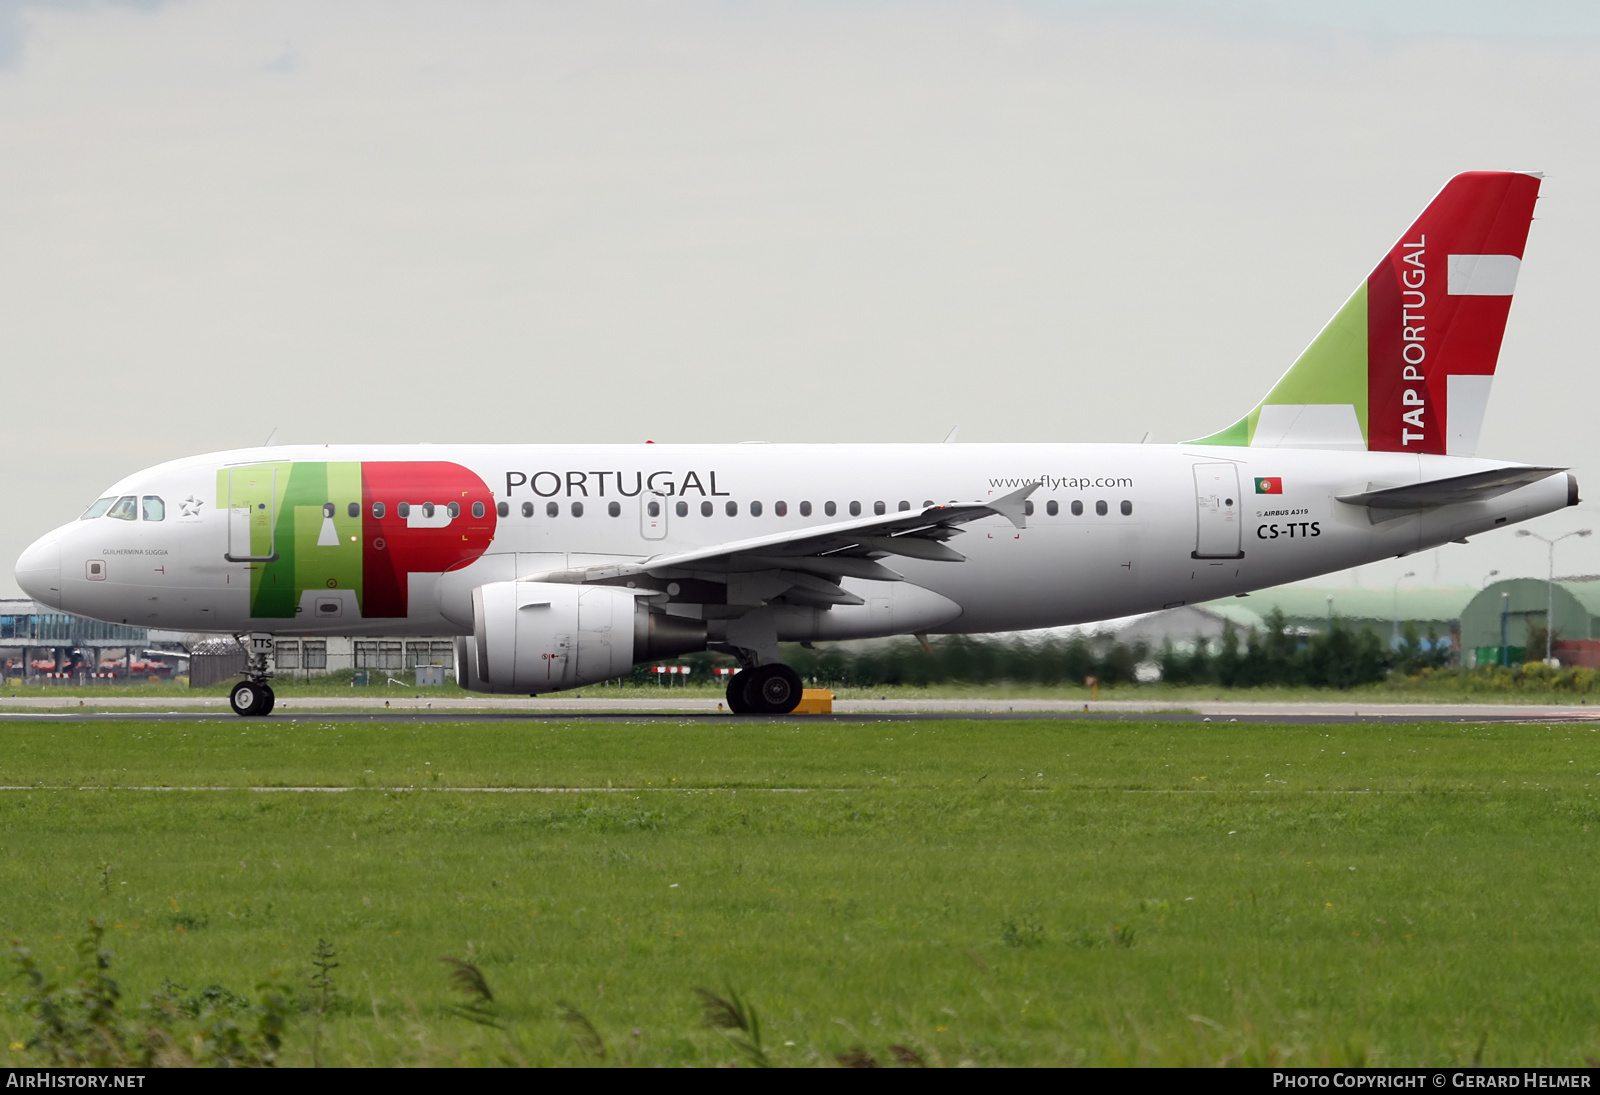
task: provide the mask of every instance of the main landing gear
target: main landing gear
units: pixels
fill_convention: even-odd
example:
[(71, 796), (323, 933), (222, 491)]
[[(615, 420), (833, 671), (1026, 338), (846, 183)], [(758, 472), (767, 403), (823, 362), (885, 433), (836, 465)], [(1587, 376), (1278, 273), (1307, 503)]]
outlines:
[(741, 670), (730, 679), (726, 692), (728, 706), (735, 714), (789, 714), (799, 705), (802, 693), (802, 683), (797, 673), (788, 666), (780, 663), (771, 663)]
[(230, 702), (235, 713), (241, 716), (264, 716), (270, 714), (275, 705), (275, 696), (270, 684), (247, 680), (235, 685), (230, 696)]

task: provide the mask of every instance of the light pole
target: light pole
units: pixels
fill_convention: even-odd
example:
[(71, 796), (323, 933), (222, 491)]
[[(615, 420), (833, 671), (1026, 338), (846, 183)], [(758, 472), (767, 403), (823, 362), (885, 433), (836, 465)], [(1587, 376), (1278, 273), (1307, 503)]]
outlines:
[(1485, 575), (1480, 584), (1480, 589), (1485, 589), (1489, 581), (1501, 572), (1497, 569), (1492, 569)]
[(1332, 594), (1326, 595), (1327, 609), (1327, 631), (1331, 634), (1333, 627), (1333, 603), (1334, 599)]
[(1391, 648), (1398, 648), (1400, 640), (1400, 630), (1398, 624), (1398, 587), (1400, 582), (1415, 575), (1415, 571), (1409, 571), (1395, 580), (1393, 588), (1393, 630), (1391, 644)]
[(1592, 530), (1586, 528), (1571, 532), (1555, 538), (1548, 538), (1526, 529), (1517, 530), (1517, 537), (1532, 537), (1547, 544), (1548, 552), (1546, 632), (1547, 647), (1545, 662), (1550, 662), (1553, 658), (1553, 635), (1554, 631), (1553, 610), (1553, 556), (1555, 543), (1573, 536), (1584, 538), (1592, 535)]

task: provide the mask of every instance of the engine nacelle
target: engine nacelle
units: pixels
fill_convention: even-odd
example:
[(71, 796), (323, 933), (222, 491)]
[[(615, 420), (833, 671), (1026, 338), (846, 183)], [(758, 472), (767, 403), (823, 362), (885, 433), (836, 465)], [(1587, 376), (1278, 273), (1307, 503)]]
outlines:
[(704, 622), (650, 612), (648, 602), (630, 590), (606, 586), (539, 582), (500, 581), (478, 586), (472, 593), (474, 635), (456, 639), (456, 674), (459, 685), (480, 692), (533, 694), (563, 690), (627, 675), (638, 661), (676, 656), (706, 647), (707, 636)]

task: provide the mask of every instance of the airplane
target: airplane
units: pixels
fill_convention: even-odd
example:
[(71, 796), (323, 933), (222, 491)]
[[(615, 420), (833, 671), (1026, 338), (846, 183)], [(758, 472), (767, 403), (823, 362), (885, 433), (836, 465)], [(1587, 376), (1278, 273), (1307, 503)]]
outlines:
[(711, 648), (738, 658), (725, 698), (734, 713), (788, 714), (799, 703), (802, 681), (781, 659), (780, 643), (1022, 630), (1097, 621), (1234, 595), (1443, 545), (1578, 504), (1578, 482), (1566, 469), (1477, 458), (1475, 450), (1542, 176), (1523, 172), (1470, 172), (1452, 177), (1264, 398), (1228, 428), (1179, 444), (325, 445), (250, 448), (174, 460), (121, 479), (77, 519), (41, 537), (20, 556), (15, 577), (29, 597), (63, 611), (117, 623), (232, 634), (250, 653), (231, 705), (243, 717), (271, 713), (272, 635), (454, 635), (456, 681), (472, 691), (539, 695), (621, 677), (637, 663)]

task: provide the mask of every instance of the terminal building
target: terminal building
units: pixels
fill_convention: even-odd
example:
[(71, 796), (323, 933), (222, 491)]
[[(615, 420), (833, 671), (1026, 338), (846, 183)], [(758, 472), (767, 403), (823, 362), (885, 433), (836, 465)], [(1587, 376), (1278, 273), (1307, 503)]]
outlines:
[(145, 675), (171, 675), (173, 668), (168, 659), (154, 658), (147, 651), (151, 641), (148, 629), (91, 620), (57, 611), (27, 599), (0, 599), (0, 668), (8, 679), (85, 679), (116, 674), (126, 677), (133, 675), (136, 667)]
[[(7, 680), (90, 682), (170, 677), (190, 672), (191, 652), (207, 664), (190, 678), (193, 685), (202, 686), (231, 677), (242, 669), (243, 657), (232, 637), (178, 633), (101, 622), (61, 612), (27, 599), (0, 599), (0, 672)], [(275, 642), (278, 675), (305, 678), (352, 670), (366, 670), (374, 674), (411, 675), (417, 665), (441, 665), (453, 677), (453, 641), (450, 637), (389, 638), (335, 637), (308, 638), (285, 636)]]

